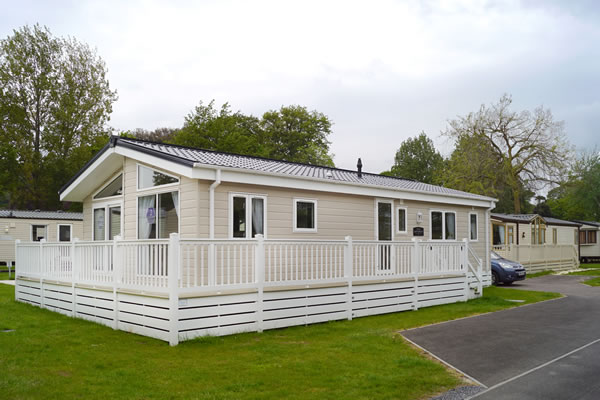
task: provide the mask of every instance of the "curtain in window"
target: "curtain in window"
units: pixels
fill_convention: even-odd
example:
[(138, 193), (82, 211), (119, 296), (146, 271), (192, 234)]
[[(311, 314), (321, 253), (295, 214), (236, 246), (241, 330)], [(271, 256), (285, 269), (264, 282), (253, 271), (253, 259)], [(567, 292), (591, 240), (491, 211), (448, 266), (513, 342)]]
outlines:
[(179, 218), (179, 192), (172, 192), (171, 194), (172, 198), (176, 213), (176, 214)]
[(258, 234), (264, 235), (264, 203), (263, 199), (257, 198), (252, 198), (252, 237), (254, 237)]
[(505, 244), (505, 227), (502, 225), (496, 225), (498, 228), (498, 244), (503, 245)]
[(475, 214), (471, 214), (470, 217), (470, 228), (471, 226), (470, 239), (473, 240), (477, 240), (477, 217)]
[(446, 230), (445, 240), (454, 240), (456, 239), (455, 220), (455, 214), (453, 213), (445, 213)]
[(140, 197), (138, 201), (138, 239), (147, 239), (151, 238), (152, 228), (156, 221), (156, 215), (155, 202), (156, 196), (152, 195), (150, 196)]

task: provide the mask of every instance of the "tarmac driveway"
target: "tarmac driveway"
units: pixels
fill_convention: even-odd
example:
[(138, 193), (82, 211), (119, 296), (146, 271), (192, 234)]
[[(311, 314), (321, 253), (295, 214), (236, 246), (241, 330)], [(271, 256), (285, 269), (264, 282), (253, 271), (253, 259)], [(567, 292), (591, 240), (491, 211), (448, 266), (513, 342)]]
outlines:
[(582, 280), (590, 277), (572, 276), (546, 276), (513, 284), (514, 289), (552, 291), (566, 294), (564, 298), (474, 317), (408, 330), (402, 333), (405, 337), (474, 379), (489, 389), (477, 395), (477, 399), (600, 399), (600, 295), (600, 289), (581, 284)]

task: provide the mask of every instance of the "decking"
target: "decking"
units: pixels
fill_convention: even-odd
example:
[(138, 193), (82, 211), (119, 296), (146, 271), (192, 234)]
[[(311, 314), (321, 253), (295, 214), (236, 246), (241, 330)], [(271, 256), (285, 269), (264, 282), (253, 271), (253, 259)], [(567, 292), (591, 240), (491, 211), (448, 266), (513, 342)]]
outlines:
[(473, 252), (467, 241), (415, 241), (395, 242), (339, 240), (266, 240), (261, 237), (251, 240), (182, 239), (175, 233), (167, 240), (74, 241), (69, 243), (16, 243), (17, 267), (15, 299), (72, 316), (87, 319), (119, 329), (168, 341), (171, 345), (200, 336), (233, 334), (402, 311), (466, 300), (481, 295), (483, 286), (490, 283), (489, 267), (484, 269), (480, 256)]
[(556, 271), (569, 270), (579, 267), (579, 259), (577, 246), (566, 244), (545, 244), (541, 245), (519, 244), (520, 245), (511, 244), (509, 245), (494, 245), (491, 249), (501, 256), (510, 260), (516, 261), (522, 264), (528, 273), (534, 273), (546, 270), (552, 270)]

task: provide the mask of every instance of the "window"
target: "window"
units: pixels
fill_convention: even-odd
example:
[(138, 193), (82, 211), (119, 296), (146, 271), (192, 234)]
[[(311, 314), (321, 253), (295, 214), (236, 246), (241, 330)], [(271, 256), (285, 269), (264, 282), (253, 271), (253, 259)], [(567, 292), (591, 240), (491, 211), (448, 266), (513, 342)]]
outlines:
[(469, 215), (470, 231), (470, 240), (473, 241), (477, 241), (478, 239), (478, 217), (476, 213), (470, 213)]
[[(99, 241), (104, 240), (113, 240), (117, 236), (121, 234), (121, 205), (105, 205), (107, 206), (96, 207), (93, 211), (93, 240)], [(107, 216), (108, 218), (108, 224), (107, 221)]]
[(514, 228), (513, 226), (509, 226), (508, 229), (508, 244), (514, 244)]
[(587, 238), (586, 231), (580, 231), (579, 234), (579, 240), (580, 244), (587, 244)]
[(456, 240), (456, 213), (448, 211), (431, 211), (431, 240)]
[(162, 173), (142, 165), (138, 165), (138, 189), (145, 189), (150, 188), (157, 187), (170, 184), (178, 183), (180, 181), (176, 177)]
[(113, 181), (107, 185), (102, 189), (95, 195), (94, 195), (93, 199), (98, 199), (122, 195), (122, 174), (119, 174)]
[(63, 242), (67, 242), (71, 241), (71, 225), (67, 224), (58, 224), (58, 232), (57, 237), (58, 235), (58, 241)]
[(39, 241), (42, 239), (47, 239), (47, 226), (45, 225), (32, 225), (32, 231), (31, 229), (32, 235), (32, 241)]
[(555, 246), (557, 243), (557, 228), (553, 228), (552, 231), (552, 242)]
[(138, 239), (161, 239), (168, 238), (171, 233), (177, 233), (179, 229), (179, 191), (160, 193), (138, 197)]
[(595, 231), (588, 231), (588, 238), (587, 243), (592, 244), (596, 244), (597, 240), (597, 232)]
[(505, 244), (506, 242), (506, 228), (504, 224), (493, 223), (492, 226), (492, 244), (495, 246), (500, 246)]
[(546, 227), (543, 220), (539, 217), (535, 217), (535, 218), (531, 223), (531, 244), (544, 244), (546, 241)]
[(398, 233), (404, 234), (407, 233), (407, 223), (406, 219), (407, 213), (407, 209), (405, 208), (397, 208), (397, 229)]
[(294, 199), (294, 223), (293, 232), (317, 232), (317, 200)]
[(230, 215), (231, 219), (230, 228), (230, 237), (235, 238), (254, 238), (257, 234), (265, 235), (265, 213), (266, 197), (262, 196), (241, 194), (233, 194), (230, 198)]

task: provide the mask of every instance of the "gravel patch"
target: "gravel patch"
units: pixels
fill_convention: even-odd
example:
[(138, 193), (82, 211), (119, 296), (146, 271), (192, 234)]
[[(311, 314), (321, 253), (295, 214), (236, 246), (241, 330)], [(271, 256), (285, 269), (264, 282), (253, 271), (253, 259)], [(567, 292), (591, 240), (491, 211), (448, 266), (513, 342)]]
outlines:
[(450, 390), (436, 397), (429, 399), (432, 400), (462, 400), (467, 399), (486, 389), (481, 386), (462, 386), (457, 388)]

